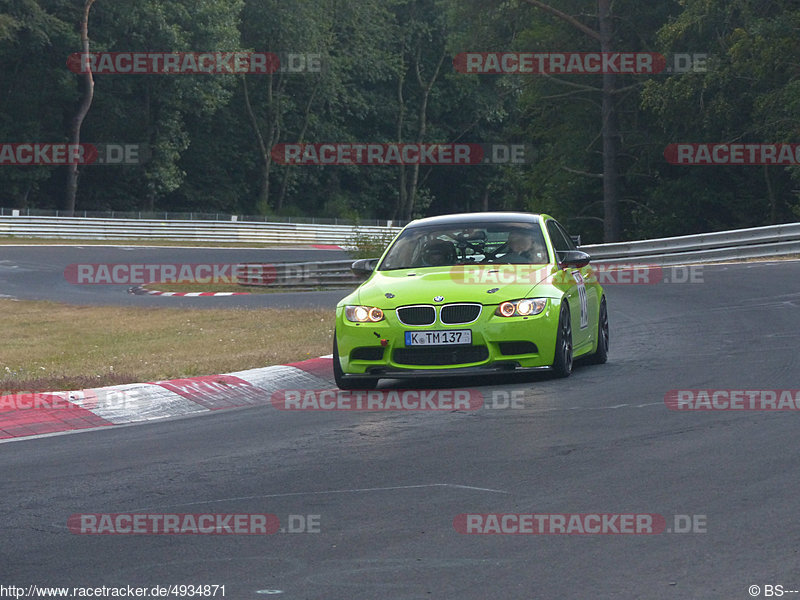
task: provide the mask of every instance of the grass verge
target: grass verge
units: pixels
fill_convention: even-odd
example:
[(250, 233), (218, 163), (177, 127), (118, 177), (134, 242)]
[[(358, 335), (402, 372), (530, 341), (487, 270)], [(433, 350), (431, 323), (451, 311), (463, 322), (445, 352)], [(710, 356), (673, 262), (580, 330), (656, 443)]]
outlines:
[(0, 309), (3, 315), (3, 342), (0, 346), (0, 390), (27, 389), (55, 390), (74, 389), (222, 373), (303, 360), (331, 353), (334, 311), (326, 309), (213, 309), (102, 307), (73, 306), (41, 301), (20, 301), (0, 299)]

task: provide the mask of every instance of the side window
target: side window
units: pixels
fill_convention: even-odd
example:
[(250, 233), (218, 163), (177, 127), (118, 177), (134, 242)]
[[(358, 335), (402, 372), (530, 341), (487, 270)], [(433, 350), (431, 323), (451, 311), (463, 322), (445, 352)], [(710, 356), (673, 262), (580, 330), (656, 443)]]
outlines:
[(570, 250), (577, 250), (577, 248), (572, 240), (572, 238), (566, 231), (560, 223), (554, 222), (559, 231), (561, 232), (565, 239)]
[(571, 242), (568, 237), (564, 235), (557, 222), (553, 220), (547, 220), (546, 226), (554, 248), (558, 252), (567, 251), (573, 249)]

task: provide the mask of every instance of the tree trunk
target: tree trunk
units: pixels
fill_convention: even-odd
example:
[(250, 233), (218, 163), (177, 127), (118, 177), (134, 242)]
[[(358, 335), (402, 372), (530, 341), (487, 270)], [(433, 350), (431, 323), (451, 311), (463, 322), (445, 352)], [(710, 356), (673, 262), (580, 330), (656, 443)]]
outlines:
[[(320, 79), (317, 79), (305, 107), (304, 114), (303, 124), (297, 139), (298, 144), (304, 143), (305, 134), (307, 130), (310, 117), (311, 109), (315, 97), (320, 87)], [(286, 164), (284, 170), (284, 174), (278, 198), (276, 204), (276, 211), (281, 211), (284, 203), (290, 175), (293, 166)]]
[(276, 144), (280, 137), (279, 108), (274, 107), (275, 95), (280, 96), (282, 88), (281, 83), (278, 84), (278, 93), (274, 93), (273, 89), (274, 75), (266, 75), (269, 79), (267, 103), (269, 114), (269, 132), (268, 139), (264, 139), (250, 101), (246, 75), (242, 76), (245, 107), (258, 143), (260, 156), (264, 166), (263, 175), (256, 207), (257, 214), (265, 215), (269, 212), (270, 176), (272, 163), (271, 152), (272, 147)]
[[(391, 220), (401, 219), (405, 212), (407, 192), (407, 172), (404, 164), (399, 164), (398, 198), (392, 214)], [(404, 99), (403, 88), (405, 80), (405, 73), (403, 70), (399, 76), (397, 84), (398, 114), (396, 126), (396, 143), (402, 143), (405, 112), (406, 109)]]
[[(157, 132), (154, 124), (156, 120), (153, 117), (153, 108), (151, 92), (151, 87), (148, 82), (145, 86), (144, 101), (144, 127), (147, 134), (147, 140), (152, 148), (157, 147)], [(153, 213), (155, 209), (156, 197), (155, 181), (146, 179), (146, 190), (143, 207), (145, 212)]]
[[(80, 142), (80, 135), (82, 124), (90, 108), (93, 97), (94, 84), (93, 75), (89, 66), (89, 49), (88, 22), (90, 9), (95, 0), (85, 0), (82, 18), (80, 23), (82, 47), (82, 63), (86, 68), (86, 72), (83, 77), (86, 89), (77, 113), (71, 123), (69, 139), (69, 144), (77, 146)], [(66, 186), (66, 216), (74, 216), (78, 183), (78, 163), (68, 164), (68, 174)]]
[[(604, 239), (606, 243), (619, 241), (621, 237), (621, 227), (619, 211), (619, 197), (617, 160), (619, 153), (620, 138), (617, 112), (615, 104), (616, 76), (612, 73), (603, 73), (602, 105), (603, 170)], [(601, 37), (601, 52), (612, 52), (613, 22), (611, 16), (611, 0), (598, 0), (598, 11), (599, 29)]]
[(770, 217), (769, 224), (773, 225), (777, 224), (778, 218), (777, 203), (769, 172), (769, 166), (765, 164), (763, 167), (763, 171), (767, 190), (770, 207)]
[[(442, 54), (429, 81), (423, 82), (420, 70), (421, 56), (421, 49), (418, 48), (416, 56), (415, 66), (417, 82), (422, 90), (422, 97), (418, 113), (418, 120), (419, 126), (416, 141), (418, 145), (423, 143), (427, 132), (427, 107), (431, 91), (436, 81), (445, 57), (445, 53)], [(403, 218), (409, 221), (413, 218), (420, 167), (419, 160), (412, 167), (411, 179), (407, 195), (407, 199)]]
[[(602, 95), (603, 172), (604, 242), (618, 241), (621, 237), (621, 223), (619, 211), (619, 198), (617, 160), (619, 154), (620, 140), (617, 109), (615, 103), (616, 79), (615, 74), (608, 73), (603, 74)], [(599, 42), (602, 52), (611, 52), (613, 40), (612, 0), (597, 0), (598, 32), (592, 29), (570, 15), (539, 0), (524, 0), (529, 4), (534, 6), (562, 20), (583, 33)]]

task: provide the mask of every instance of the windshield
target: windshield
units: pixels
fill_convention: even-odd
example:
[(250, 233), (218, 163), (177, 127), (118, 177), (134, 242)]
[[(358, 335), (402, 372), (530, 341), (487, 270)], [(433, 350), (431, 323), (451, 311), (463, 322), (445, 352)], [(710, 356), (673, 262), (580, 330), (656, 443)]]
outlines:
[(547, 247), (539, 225), (535, 223), (493, 223), (484, 225), (454, 223), (446, 225), (407, 228), (395, 241), (377, 270), (385, 270), (483, 263), (544, 264), (549, 262)]

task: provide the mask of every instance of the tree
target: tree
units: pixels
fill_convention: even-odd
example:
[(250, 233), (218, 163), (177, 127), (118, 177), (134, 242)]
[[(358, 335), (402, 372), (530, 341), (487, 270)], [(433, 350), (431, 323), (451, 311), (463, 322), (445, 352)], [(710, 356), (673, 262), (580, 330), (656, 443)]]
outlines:
[[(106, 203), (109, 189), (116, 189), (127, 205), (108, 208), (153, 210), (185, 182), (187, 174), (181, 167), (181, 159), (191, 142), (186, 123), (189, 117), (212, 118), (229, 103), (236, 78), (230, 74), (96, 74), (95, 79), (95, 96), (92, 110), (93, 118), (86, 125), (86, 135), (100, 142), (144, 143), (150, 150), (149, 161), (137, 166), (123, 167), (90, 166), (83, 171), (83, 178), (97, 184), (99, 196), (95, 202)], [(207, 0), (201, 3), (190, 0), (145, 0), (135, 3), (98, 3), (93, 11), (95, 50), (112, 52), (149, 51), (195, 52), (240, 50), (238, 23), (242, 2), (238, 0)], [(217, 160), (214, 148), (209, 146), (205, 153), (205, 163)], [(94, 194), (97, 190), (88, 190), (86, 194)]]
[[(434, 87), (439, 81), (446, 54), (446, 29), (444, 15), (440, 13), (432, 0), (411, 0), (406, 2), (397, 2), (395, 6), (397, 57), (396, 87), (397, 123), (396, 143), (403, 143), (408, 129), (412, 142), (418, 145), (426, 141), (429, 125), (429, 107)], [(397, 200), (392, 215), (392, 219), (410, 220), (414, 215), (420, 179), (420, 163), (415, 163), (408, 168), (404, 165), (398, 165), (398, 189)], [(406, 119), (409, 112), (414, 116), (410, 122)]]
[[(525, 168), (505, 170), (502, 182), (510, 194), (527, 199), (529, 210), (548, 211), (566, 221), (573, 220), (581, 226), (584, 239), (611, 240), (634, 234), (636, 225), (631, 217), (635, 208), (646, 205), (641, 196), (646, 175), (639, 173), (649, 123), (643, 121), (638, 97), (644, 82), (643, 76), (609, 74), (598, 75), (580, 74), (574, 75), (522, 74), (481, 76), (494, 79), (497, 90), (512, 90), (514, 105), (503, 132), (507, 139), (522, 139), (536, 147), (536, 161)], [(462, 15), (460, 22), (467, 22), (466, 32), (461, 34), (461, 51), (592, 52), (622, 49), (627, 52), (652, 51), (656, 32), (677, 8), (674, 2), (644, 5), (626, 0), (618, 0), (612, 5), (604, 0), (593, 4), (594, 10), (585, 13), (587, 3), (575, 0), (558, 3), (526, 0), (522, 2), (451, 2), (451, 12)], [(468, 22), (466, 16), (483, 13), (479, 23)]]
[[(66, 142), (64, 114), (77, 95), (74, 79), (65, 66), (66, 56), (75, 49), (80, 40), (73, 24), (79, 20), (79, 8), (51, 2), (26, 0), (0, 0), (0, 86), (4, 92), (0, 97), (0, 139), (4, 142)], [(27, 166), (3, 166), (0, 170), (0, 184), (7, 201), (18, 207), (54, 207), (64, 201), (64, 179), (60, 177), (63, 171), (47, 165)]]
[[(707, 72), (671, 76), (663, 81), (649, 81), (643, 95), (643, 106), (660, 122), (665, 139), (670, 142), (710, 142), (792, 143), (797, 140), (800, 117), (800, 76), (796, 63), (800, 48), (797, 31), (800, 26), (800, 8), (790, 0), (766, 3), (753, 0), (741, 0), (734, 2), (685, 0), (680, 16), (662, 27), (659, 37), (663, 52), (684, 51), (688, 48), (710, 54)], [(658, 216), (665, 212), (664, 202), (684, 202), (683, 198), (691, 198), (691, 214), (694, 228), (701, 231), (768, 224), (793, 220), (800, 216), (800, 190), (792, 189), (800, 179), (800, 170), (796, 167), (713, 166), (699, 167), (662, 166), (655, 196), (664, 199), (655, 207)], [(677, 196), (674, 190), (690, 191)]]
[[(615, 95), (617, 94), (616, 75), (606, 71), (602, 76), (602, 100), (601, 125), (603, 145), (602, 151), (603, 161), (602, 179), (603, 183), (604, 233), (604, 242), (619, 241), (621, 234), (621, 222), (619, 213), (618, 176), (617, 166), (620, 142), (619, 137), (619, 127)], [(524, 0), (528, 3), (561, 20), (590, 38), (599, 44), (601, 52), (612, 52), (614, 48), (614, 27), (611, 0), (598, 0), (596, 17), (597, 21), (597, 29), (588, 27), (576, 18), (552, 6), (538, 0)]]
[[(82, 77), (84, 83), (85, 91), (79, 107), (76, 114), (72, 120), (69, 135), (69, 145), (77, 146), (80, 142), (81, 126), (91, 106), (94, 93), (94, 80), (92, 72), (89, 67), (89, 58), (88, 54), (90, 49), (88, 30), (89, 13), (95, 0), (85, 0), (80, 25), (81, 44), (83, 57), (82, 64), (86, 67)], [(78, 184), (78, 163), (71, 163), (68, 167), (68, 174), (66, 188), (66, 214), (71, 217), (74, 213), (76, 196)]]
[[(310, 188), (298, 182), (307, 179), (327, 188), (322, 194), (335, 197), (341, 182), (341, 175), (349, 173), (347, 167), (319, 168), (303, 167), (300, 176), (295, 166), (275, 166), (271, 154), (272, 147), (281, 142), (347, 141), (359, 131), (360, 121), (380, 110), (381, 102), (373, 102), (375, 84), (387, 80), (391, 68), (383, 42), (386, 38), (391, 15), (379, 0), (352, 3), (341, 0), (328, 0), (310, 5), (297, 0), (289, 1), (258, 2), (254, 0), (247, 3), (243, 16), (242, 42), (248, 47), (285, 55), (289, 52), (318, 55), (322, 66), (321, 72), (291, 74), (283, 70), (270, 75), (242, 78), (242, 99), (246, 117), (251, 126), (262, 168), (260, 176), (260, 187), (255, 205), (256, 212), (262, 214), (286, 209), (291, 190), (304, 187), (304, 196)], [(275, 183), (279, 184), (278, 195), (272, 192)]]

